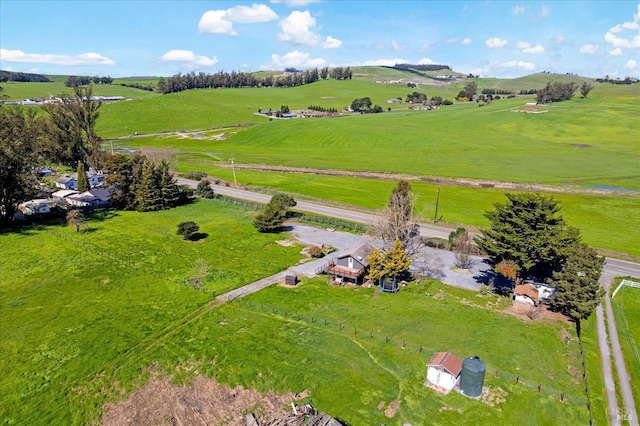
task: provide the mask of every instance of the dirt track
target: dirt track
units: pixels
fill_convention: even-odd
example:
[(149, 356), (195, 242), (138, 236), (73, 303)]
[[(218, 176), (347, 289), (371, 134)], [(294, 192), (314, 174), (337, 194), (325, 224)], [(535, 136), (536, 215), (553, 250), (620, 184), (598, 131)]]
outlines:
[[(607, 195), (623, 195), (640, 196), (640, 192), (636, 191), (615, 190), (609, 189), (588, 189), (570, 186), (562, 187), (530, 183), (520, 183), (473, 179), (459, 178), (453, 179), (447, 178), (419, 176), (415, 175), (365, 171), (357, 171), (322, 169), (240, 163), (234, 163), (235, 169), (240, 169), (273, 172), (277, 172), (334, 176), (339, 176), (370, 179), (418, 181), (443, 186), (458, 186), (476, 188), (488, 188), (515, 191), (532, 191), (552, 193)], [(217, 166), (224, 168), (231, 168), (230, 164), (221, 163)]]

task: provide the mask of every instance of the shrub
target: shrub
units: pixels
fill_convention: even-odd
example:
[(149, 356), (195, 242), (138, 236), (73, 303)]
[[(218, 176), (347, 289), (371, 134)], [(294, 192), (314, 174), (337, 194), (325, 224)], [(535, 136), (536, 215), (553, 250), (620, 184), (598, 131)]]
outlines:
[(317, 246), (311, 246), (310, 248), (309, 246), (308, 252), (311, 257), (317, 258), (321, 258), (325, 256), (321, 247)]
[(215, 195), (213, 190), (210, 185), (209, 181), (202, 179), (198, 184), (195, 193), (198, 196), (202, 198), (212, 199)]
[(204, 172), (200, 171), (189, 171), (185, 176), (187, 179), (200, 181), (203, 178), (207, 176), (208, 175)]
[(178, 226), (177, 234), (182, 235), (184, 240), (189, 240), (194, 238), (197, 234), (199, 230), (199, 226), (195, 222), (191, 221), (187, 221), (185, 222), (181, 222)]

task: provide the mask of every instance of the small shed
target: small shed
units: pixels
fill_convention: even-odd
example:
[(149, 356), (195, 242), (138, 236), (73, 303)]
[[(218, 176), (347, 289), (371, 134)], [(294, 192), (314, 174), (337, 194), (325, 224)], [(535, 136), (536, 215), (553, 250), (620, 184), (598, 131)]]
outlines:
[(297, 276), (293, 275), (286, 275), (285, 278), (285, 285), (292, 286), (293, 286), (297, 285), (298, 281), (298, 280)]
[(456, 355), (451, 352), (436, 352), (431, 358), (427, 364), (427, 380), (424, 385), (442, 393), (449, 393), (455, 387), (458, 382), (462, 368), (462, 361)]
[(514, 302), (517, 302), (534, 306), (537, 306), (539, 302), (538, 294), (538, 290), (530, 284), (523, 284), (521, 285), (516, 285), (514, 291)]

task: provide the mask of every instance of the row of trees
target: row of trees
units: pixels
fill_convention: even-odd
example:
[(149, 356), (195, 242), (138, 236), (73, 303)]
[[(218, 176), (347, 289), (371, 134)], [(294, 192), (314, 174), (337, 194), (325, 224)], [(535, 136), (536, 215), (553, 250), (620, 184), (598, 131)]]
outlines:
[(157, 85), (157, 92), (165, 94), (194, 89), (229, 88), (258, 87), (293, 87), (312, 83), (322, 79), (332, 78), (340, 80), (352, 78), (352, 72), (350, 68), (337, 67), (332, 69), (326, 68), (320, 70), (316, 68), (302, 72), (289, 72), (279, 76), (270, 75), (259, 77), (252, 73), (234, 71), (230, 73), (220, 71), (214, 74), (209, 74), (202, 72), (197, 74), (193, 72), (186, 74), (179, 73), (171, 77), (160, 79)]
[(12, 81), (15, 82), (51, 82), (46, 76), (39, 74), (7, 71), (0, 70), (0, 82)]
[(477, 92), (477, 85), (476, 81), (472, 81), (468, 83), (463, 87), (463, 88), (458, 94), (456, 98), (459, 100), (465, 99), (470, 101)]
[(307, 107), (307, 109), (320, 112), (327, 113), (336, 113), (339, 111), (335, 108), (330, 108), (324, 107), (317, 105), (311, 105)]
[(578, 88), (578, 85), (574, 82), (565, 83), (557, 82), (548, 82), (544, 88), (537, 91), (536, 102), (542, 104), (550, 102), (556, 102), (571, 99)]
[(403, 63), (401, 64), (395, 64), (394, 68), (402, 70), (407, 70), (430, 71), (437, 71), (445, 69), (451, 70), (450, 66), (446, 65), (436, 64), (409, 64)]
[(368, 96), (363, 98), (353, 100), (350, 107), (353, 112), (368, 113), (379, 113), (383, 112), (382, 107), (378, 105), (372, 106), (372, 101)]

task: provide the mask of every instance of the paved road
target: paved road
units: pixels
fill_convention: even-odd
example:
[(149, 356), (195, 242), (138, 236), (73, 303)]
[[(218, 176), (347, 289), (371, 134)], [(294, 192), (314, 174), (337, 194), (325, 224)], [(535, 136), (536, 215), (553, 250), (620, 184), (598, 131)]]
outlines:
[[(610, 300), (607, 296), (604, 304), (607, 314), (608, 334), (604, 321), (602, 304), (596, 309), (599, 345), (602, 359), (605, 384), (611, 424), (616, 425), (621, 424), (620, 414), (624, 414), (624, 419), (631, 425), (638, 426), (638, 418), (633, 397), (629, 383), (630, 379), (625, 367), (624, 360), (620, 346), (614, 317), (611, 306)], [(295, 210), (312, 213), (365, 224), (375, 224), (378, 219), (377, 215), (347, 209), (327, 206), (309, 202), (299, 201)], [(617, 276), (625, 276), (640, 277), (640, 264), (616, 259), (607, 258), (600, 281), (603, 287), (608, 290), (612, 279)], [(213, 192), (226, 196), (267, 204), (272, 196), (234, 188), (216, 185)], [(451, 229), (432, 225), (420, 224), (420, 235), (427, 237), (448, 238)], [(619, 411), (611, 367), (611, 354), (614, 360), (618, 374), (620, 389), (623, 399), (623, 410)], [(178, 183), (195, 189), (198, 182), (190, 180), (179, 178)], [(612, 344), (609, 348), (608, 338)]]

